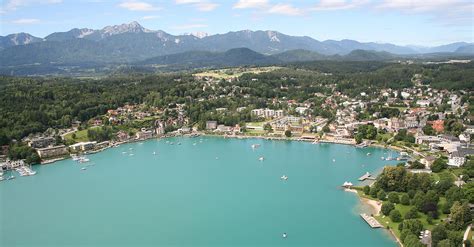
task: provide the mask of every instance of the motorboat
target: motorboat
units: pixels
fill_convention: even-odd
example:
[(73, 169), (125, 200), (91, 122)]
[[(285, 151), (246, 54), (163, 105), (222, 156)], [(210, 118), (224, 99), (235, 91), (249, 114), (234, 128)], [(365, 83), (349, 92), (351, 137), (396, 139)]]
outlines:
[(336, 162), (336, 160), (334, 159), (332, 159), (332, 162)]
[(372, 154), (369, 152), (368, 151), (367, 156), (370, 156)]
[(288, 181), (288, 176), (284, 175), (280, 177), (282, 178), (281, 179), (286, 181), (287, 179)]
[(84, 171), (88, 169), (86, 167), (82, 167), (81, 170)]
[(264, 161), (264, 157), (262, 156), (263, 157), (259, 157), (258, 160), (260, 161)]
[(287, 233), (283, 233), (282, 236), (283, 238), (287, 238)]

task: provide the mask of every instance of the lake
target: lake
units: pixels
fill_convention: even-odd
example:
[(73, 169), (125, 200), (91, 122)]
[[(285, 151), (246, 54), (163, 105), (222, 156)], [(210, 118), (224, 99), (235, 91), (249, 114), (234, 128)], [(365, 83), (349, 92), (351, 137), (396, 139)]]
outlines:
[[(376, 148), (356, 148), (352, 146), (333, 144), (315, 144), (291, 141), (273, 141), (257, 139), (227, 139), (214, 137), (156, 139), (127, 144), (88, 156), (90, 162), (81, 164), (70, 159), (43, 166), (33, 166), (38, 174), (31, 177), (18, 177), (14, 180), (0, 182), (0, 246), (278, 246), (398, 246), (386, 230), (372, 229), (359, 216), (362, 207), (356, 195), (339, 189), (345, 181), (355, 182), (367, 171), (373, 173), (381, 170), (384, 165), (398, 163), (380, 160), (380, 156), (386, 156), (392, 151)], [(261, 144), (254, 150), (251, 144)], [(287, 180), (280, 179), (284, 175), (288, 176)], [(281, 236), (287, 232), (287, 239)]]

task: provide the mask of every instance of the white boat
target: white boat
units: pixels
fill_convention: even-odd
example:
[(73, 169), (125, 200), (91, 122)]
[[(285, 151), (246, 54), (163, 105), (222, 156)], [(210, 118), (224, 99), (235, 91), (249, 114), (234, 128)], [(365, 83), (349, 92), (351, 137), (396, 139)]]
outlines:
[(193, 143), (194, 146), (198, 144), (197, 143)]
[(264, 157), (262, 156), (263, 157), (259, 157), (258, 160), (260, 161), (264, 161)]
[(8, 180), (11, 180), (17, 178), (15, 176), (11, 175), (12, 176), (8, 177)]
[(370, 156), (372, 154), (369, 152), (368, 151), (367, 156)]
[(81, 170), (84, 171), (88, 169), (86, 167), (82, 167)]
[(287, 233), (283, 233), (282, 236), (283, 238), (287, 238)]
[(348, 188), (354, 185), (350, 182), (346, 181), (343, 183), (343, 187)]
[(252, 149), (255, 149), (260, 147), (260, 144), (253, 144), (251, 145)]
[(336, 162), (335, 158), (334, 160), (333, 158), (332, 162)]
[(156, 155), (156, 152), (153, 152), (153, 155)]
[(286, 181), (288, 178), (288, 176), (284, 175), (280, 177), (282, 178), (281, 179)]
[(385, 156), (384, 158), (382, 155), (381, 160), (385, 160)]
[(129, 156), (134, 156), (134, 154), (132, 153), (130, 153)]

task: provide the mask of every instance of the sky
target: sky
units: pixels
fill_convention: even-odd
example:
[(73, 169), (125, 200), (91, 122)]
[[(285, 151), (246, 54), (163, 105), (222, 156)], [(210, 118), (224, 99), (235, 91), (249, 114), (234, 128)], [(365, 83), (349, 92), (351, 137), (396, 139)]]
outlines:
[(474, 1), (468, 0), (312, 0), (151, 0), (1, 0), (0, 15), (0, 35), (22, 32), (26, 32), (38, 37), (44, 37), (53, 32), (67, 31), (73, 28), (85, 28), (100, 29), (109, 25), (115, 25), (136, 21), (146, 28), (154, 30), (162, 30), (171, 34), (202, 32), (213, 34), (244, 30), (274, 30), (288, 35), (309, 36), (318, 40), (333, 40), (350, 39), (366, 42), (390, 43), (404, 45), (432, 46), (462, 41), (474, 43)]

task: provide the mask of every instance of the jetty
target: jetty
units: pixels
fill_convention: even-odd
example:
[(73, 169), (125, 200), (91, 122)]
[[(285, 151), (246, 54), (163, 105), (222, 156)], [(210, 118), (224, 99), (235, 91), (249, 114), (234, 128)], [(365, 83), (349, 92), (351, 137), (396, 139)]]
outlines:
[(383, 227), (375, 218), (364, 213), (359, 215), (368, 223), (371, 228), (381, 228)]
[(369, 172), (367, 172), (357, 180), (361, 181), (370, 180), (375, 180), (376, 178), (372, 176)]

